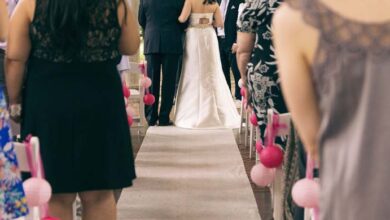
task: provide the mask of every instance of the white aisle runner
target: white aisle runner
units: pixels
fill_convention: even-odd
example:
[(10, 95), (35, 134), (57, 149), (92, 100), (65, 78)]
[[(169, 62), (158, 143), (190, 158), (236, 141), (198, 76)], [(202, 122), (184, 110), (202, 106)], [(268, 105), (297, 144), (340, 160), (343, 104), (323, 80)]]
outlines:
[(260, 218), (254, 197), (232, 130), (188, 130), (171, 127), (151, 127), (148, 131), (136, 159), (136, 167), (138, 178), (134, 183), (134, 187), (124, 190), (118, 206), (118, 220), (160, 219), (201, 220), (259, 220)]

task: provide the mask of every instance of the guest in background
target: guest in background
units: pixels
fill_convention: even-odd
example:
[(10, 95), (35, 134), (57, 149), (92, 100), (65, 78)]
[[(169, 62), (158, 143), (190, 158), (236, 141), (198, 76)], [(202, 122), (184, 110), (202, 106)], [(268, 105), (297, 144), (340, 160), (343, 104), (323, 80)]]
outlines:
[(320, 220), (351, 220), (388, 219), (390, 215), (390, 196), (389, 191), (390, 173), (388, 168), (390, 151), (389, 142), (390, 117), (389, 113), (390, 105), (389, 87), (390, 75), (390, 2), (373, 0), (348, 1), (326, 0), (291, 0), (277, 11), (273, 22), (274, 40), (283, 91), (296, 127), (307, 151), (310, 156), (320, 160), (320, 179), (321, 183)]
[(219, 0), (218, 2), (220, 5), (221, 14), (223, 15), (224, 23), (224, 27), (220, 28), (217, 28), (218, 43), (219, 43), (221, 61), (224, 74), (228, 84), (228, 85), (231, 90), (231, 84), (230, 69), (232, 70), (234, 78), (235, 84), (235, 92), (234, 96), (237, 100), (241, 100), (240, 88), (239, 90), (238, 82), (240, 79), (240, 72), (237, 65), (236, 54), (236, 49), (235, 45), (237, 37), (237, 22), (239, 5), (245, 1), (243, 0)]
[[(113, 190), (131, 186), (135, 175), (133, 155), (120, 78), (116, 68), (121, 58), (121, 54), (134, 54), (138, 49), (140, 40), (137, 24), (132, 12), (125, 1), (95, 0), (40, 0), (32, 1), (22, 0), (16, 8), (10, 22), (10, 29), (6, 61), (6, 79), (12, 119), (19, 120), (22, 116), (22, 138), (30, 134), (41, 138), (41, 151), (46, 177), (53, 189), (53, 195), (49, 203), (50, 214), (63, 220), (72, 220), (72, 205), (78, 193), (83, 206), (83, 220), (116, 220), (116, 208)], [(27, 74), (24, 74), (28, 63)]]
[(279, 78), (272, 43), (271, 22), (274, 11), (278, 8), (282, 1), (280, 0), (252, 0), (247, 2), (241, 15), (238, 22), (238, 36), (237, 38), (238, 50), (237, 54), (238, 64), (245, 88), (248, 88), (248, 103), (253, 109), (256, 114), (263, 138), (267, 120), (267, 110), (272, 109), (278, 113), (286, 113), (287, 109), (284, 102), (279, 83)]
[[(177, 79), (177, 75), (179, 66), (183, 52), (183, 37), (186, 24), (181, 24), (177, 19), (180, 15), (184, 4), (184, 0), (141, 0), (139, 8), (139, 16), (138, 20), (144, 31), (144, 53), (146, 57), (147, 63), (148, 76), (152, 79), (152, 83), (151, 90), (157, 101), (151, 106), (145, 106), (145, 113), (149, 126), (155, 126), (158, 121), (160, 126), (166, 126), (174, 124), (170, 120), (170, 113), (172, 109)], [(162, 73), (161, 107), (159, 112), (160, 87), (161, 71)]]

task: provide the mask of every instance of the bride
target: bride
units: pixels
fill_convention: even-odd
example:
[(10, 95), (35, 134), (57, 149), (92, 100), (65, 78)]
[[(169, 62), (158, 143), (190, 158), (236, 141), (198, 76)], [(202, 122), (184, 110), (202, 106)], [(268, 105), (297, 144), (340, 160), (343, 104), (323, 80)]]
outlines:
[(195, 129), (210, 128), (239, 128), (240, 118), (224, 76), (220, 59), (217, 37), (214, 27), (223, 27), (223, 18), (216, 0), (186, 0), (179, 21), (183, 23), (189, 19), (189, 27), (186, 34), (186, 40), (182, 71), (178, 92), (175, 119), (175, 125), (178, 127)]

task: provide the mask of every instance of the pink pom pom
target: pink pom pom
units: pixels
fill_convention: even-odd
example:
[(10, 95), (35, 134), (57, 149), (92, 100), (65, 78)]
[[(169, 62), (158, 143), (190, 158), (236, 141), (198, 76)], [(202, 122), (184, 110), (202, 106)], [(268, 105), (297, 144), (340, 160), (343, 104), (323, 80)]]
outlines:
[(245, 98), (246, 98), (247, 93), (246, 95), (246, 89), (245, 88), (241, 88), (240, 91), (241, 96)]
[(133, 122), (133, 117), (132, 116), (128, 116), (127, 118), (129, 126), (132, 126)]
[(154, 104), (155, 102), (155, 97), (151, 94), (146, 94), (143, 99), (145, 104), (146, 105), (150, 106)]
[(254, 183), (258, 186), (264, 187), (267, 186), (273, 182), (275, 175), (275, 169), (272, 169), (264, 167), (261, 163), (259, 163), (252, 168), (251, 173), (251, 178)]
[(129, 98), (131, 94), (130, 95), (130, 91), (126, 85), (124, 83), (123, 88), (123, 93), (124, 97)]
[(280, 166), (282, 164), (283, 160), (283, 152), (279, 145), (273, 146), (268, 146), (264, 149), (262, 151), (260, 155), (260, 160), (263, 165), (268, 168), (276, 168)]
[(148, 77), (144, 77), (141, 81), (142, 86), (145, 88), (149, 88), (152, 84), (152, 82), (150, 78)]
[(132, 107), (130, 106), (129, 105), (126, 109), (127, 115), (130, 116), (134, 116), (135, 113)]
[(33, 207), (40, 206), (48, 202), (51, 197), (52, 193), (52, 189), (49, 183), (45, 180), (41, 178), (37, 178), (33, 177), (34, 178), (30, 178), (23, 183), (23, 187), (26, 195), (27, 202), (30, 207)]
[(257, 117), (255, 112), (253, 112), (250, 117), (250, 121), (253, 126), (257, 126), (258, 124), (258, 122)]
[(47, 217), (43, 217), (42, 220), (59, 220), (61, 219), (49, 216), (45, 216)]
[(292, 197), (296, 204), (302, 207), (309, 208), (318, 208), (319, 206), (319, 196), (320, 188), (318, 183), (313, 180), (311, 180), (306, 178), (301, 180), (294, 184), (292, 191)]
[(256, 143), (256, 149), (258, 154), (262, 154), (261, 153), (263, 149), (263, 144), (261, 140), (257, 140)]

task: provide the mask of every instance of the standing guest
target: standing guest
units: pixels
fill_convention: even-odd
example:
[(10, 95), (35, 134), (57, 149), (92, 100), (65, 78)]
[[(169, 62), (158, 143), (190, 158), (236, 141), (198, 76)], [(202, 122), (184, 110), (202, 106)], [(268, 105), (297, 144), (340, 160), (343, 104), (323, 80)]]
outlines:
[(263, 137), (267, 121), (267, 110), (272, 109), (278, 113), (286, 113), (287, 111), (281, 91), (279, 83), (279, 79), (272, 42), (271, 22), (274, 12), (281, 4), (282, 0), (249, 0), (246, 4), (238, 22), (238, 35), (237, 39), (238, 49), (237, 56), (238, 60), (238, 64), (245, 88), (248, 88), (248, 104), (254, 108)]
[[(157, 101), (151, 106), (145, 106), (145, 113), (149, 126), (155, 126), (158, 121), (160, 126), (166, 126), (174, 124), (170, 120), (169, 116), (172, 109), (177, 79), (177, 75), (179, 66), (183, 52), (183, 36), (186, 25), (180, 23), (177, 19), (180, 15), (184, 4), (184, 0), (141, 0), (139, 8), (139, 16), (138, 20), (144, 31), (144, 53), (146, 57), (147, 63), (148, 76), (152, 79), (152, 83), (151, 90)], [(162, 77), (161, 106), (159, 112), (160, 87), (161, 71)]]
[[(113, 190), (131, 186), (135, 175), (130, 136), (120, 78), (116, 68), (122, 54), (134, 54), (138, 49), (140, 40), (137, 24), (132, 11), (123, 0), (118, 1), (104, 0), (32, 0), (21, 0), (10, 21), (10, 29), (6, 61), (6, 79), (11, 111), (10, 115), (15, 120), (22, 120), (22, 138), (30, 134), (40, 137), (42, 158), (47, 178), (53, 189), (53, 195), (49, 203), (50, 215), (66, 220), (72, 219), (72, 205), (78, 193), (83, 206), (83, 220), (116, 220), (116, 208)], [(23, 79), (25, 79), (25, 85), (22, 93)], [(28, 63), (27, 74), (23, 73)], [(18, 114), (22, 107), (22, 115)]]
[(240, 72), (237, 65), (236, 54), (236, 50), (237, 28), (237, 22), (239, 5), (245, 1), (243, 0), (219, 0), (218, 2), (220, 5), (221, 14), (223, 15), (224, 23), (224, 28), (217, 28), (218, 43), (219, 43), (221, 62), (223, 71), (229, 87), (231, 89), (230, 69), (232, 69), (233, 74), (235, 83), (235, 92), (234, 96), (237, 100), (241, 100), (240, 88), (239, 90), (238, 82), (240, 79)]
[(390, 201), (389, 187), (390, 177), (388, 166), (390, 152), (389, 141), (390, 116), (388, 112), (390, 105), (389, 87), (390, 75), (390, 2), (378, 0), (343, 1), (335, 0), (293, 0), (281, 7), (277, 12), (274, 19), (275, 49), (279, 66), (283, 91), (297, 129), (310, 156), (320, 160), (320, 179), (321, 183), (320, 220), (349, 220), (388, 219), (390, 215), (389, 205)]

